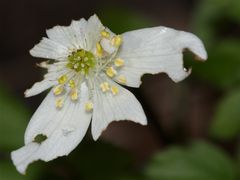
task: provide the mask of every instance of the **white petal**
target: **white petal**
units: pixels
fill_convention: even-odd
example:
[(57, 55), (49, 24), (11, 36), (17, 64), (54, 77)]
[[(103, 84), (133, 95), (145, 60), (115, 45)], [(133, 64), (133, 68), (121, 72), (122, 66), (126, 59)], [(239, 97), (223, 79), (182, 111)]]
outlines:
[(87, 24), (86, 20), (82, 18), (78, 21), (72, 21), (71, 25), (67, 27), (65, 26), (56, 26), (51, 29), (47, 30), (46, 32), (49, 38), (54, 41), (68, 48), (69, 49), (75, 49), (84, 48), (83, 45), (84, 47), (83, 43), (85, 42), (85, 38), (84, 34), (86, 33), (86, 24)]
[(68, 49), (64, 46), (52, 40), (45, 38), (43, 38), (40, 43), (34, 46), (34, 48), (30, 50), (30, 54), (35, 57), (38, 57), (48, 59), (61, 60), (65, 60), (68, 55)]
[(182, 53), (184, 49), (188, 49), (194, 53), (201, 60), (207, 60), (207, 55), (204, 46), (199, 38), (194, 35), (193, 34), (164, 27), (155, 27), (153, 28), (149, 28), (127, 32), (122, 35), (123, 39), (123, 43), (119, 53), (120, 54), (116, 55), (125, 60), (125, 65), (119, 73), (125, 76), (127, 81), (126, 85), (133, 87), (139, 87), (141, 83), (141, 76), (146, 73), (150, 73), (153, 74), (163, 72), (167, 73), (168, 75), (173, 81), (178, 82), (182, 80), (188, 76), (190, 72), (185, 71), (183, 65), (183, 55)]
[(81, 48), (85, 49), (86, 47), (86, 29), (87, 21), (84, 19), (79, 20), (81, 21), (72, 21), (71, 27), (76, 38), (75, 37), (76, 43), (77, 44), (79, 48)]
[[(94, 140), (97, 140), (101, 134), (103, 130), (107, 128), (108, 124), (114, 121), (126, 120), (130, 120), (134, 122), (139, 123), (146, 126), (147, 122), (146, 117), (141, 105), (132, 93), (125, 89), (120, 86), (111, 80), (105, 77), (103, 78), (99, 78), (99, 79), (95, 81), (94, 98), (94, 107), (93, 112), (92, 125), (91, 129)], [(107, 92), (103, 93), (100, 89), (99, 87), (101, 82), (106, 82), (106, 81), (111, 85), (112, 85), (116, 86), (119, 90), (119, 94), (113, 96), (111, 92)]]
[(101, 35), (101, 31), (104, 30), (104, 27), (99, 19), (96, 15), (91, 16), (88, 20), (88, 22), (86, 28), (86, 34), (87, 46), (86, 50), (91, 51), (93, 51), (95, 49), (96, 45), (96, 43), (100, 41)]
[[(84, 106), (88, 99), (88, 90), (85, 84), (82, 84), (80, 94), (80, 98), (78, 102), (72, 102), (68, 96), (63, 107), (61, 110), (55, 108), (55, 97), (52, 92), (50, 92), (33, 116), (29, 124), (25, 133), (25, 146), (16, 151), (12, 152), (12, 159), (18, 170), (22, 173), (24, 173), (29, 163), (38, 160), (49, 161), (56, 158), (60, 156), (68, 155), (80, 142), (84, 136), (86, 132), (89, 125), (92, 114), (90, 113), (86, 113)], [(47, 136), (47, 139), (40, 144), (34, 143), (35, 137), (41, 134)]]
[(41, 81), (34, 84), (31, 88), (26, 90), (24, 94), (25, 94), (25, 97), (29, 97), (34, 96), (41, 93), (46, 90), (53, 86), (58, 82), (54, 81), (50, 81), (47, 79), (45, 79)]

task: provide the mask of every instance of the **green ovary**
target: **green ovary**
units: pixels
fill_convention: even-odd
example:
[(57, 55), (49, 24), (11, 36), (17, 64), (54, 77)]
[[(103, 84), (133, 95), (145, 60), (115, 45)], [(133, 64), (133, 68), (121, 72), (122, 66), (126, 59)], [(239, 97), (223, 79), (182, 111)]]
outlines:
[(80, 72), (86, 75), (88, 74), (90, 70), (94, 68), (96, 64), (96, 60), (94, 55), (91, 52), (81, 49), (74, 52), (69, 56), (68, 57), (68, 62), (66, 66), (71, 69), (77, 72)]

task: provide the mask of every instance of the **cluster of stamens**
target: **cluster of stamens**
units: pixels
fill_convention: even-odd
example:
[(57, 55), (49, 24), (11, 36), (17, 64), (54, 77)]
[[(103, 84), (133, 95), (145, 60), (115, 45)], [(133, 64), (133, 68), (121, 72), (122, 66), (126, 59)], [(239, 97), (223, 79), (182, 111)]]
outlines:
[(62, 108), (64, 101), (64, 97), (63, 97), (66, 92), (68, 88), (70, 89), (69, 94), (72, 101), (77, 101), (78, 99), (78, 91), (76, 83), (73, 79), (69, 79), (67, 75), (62, 75), (62, 76), (58, 78), (58, 85), (57, 85), (53, 88), (53, 92), (54, 94), (57, 98), (55, 104), (57, 108)]
[[(123, 67), (125, 63), (123, 59), (119, 58), (112, 59), (107, 57), (111, 55), (102, 47), (101, 42), (102, 39), (107, 39), (111, 45), (113, 47), (118, 50), (122, 43), (122, 39), (120, 35), (118, 35), (111, 37), (111, 34), (105, 30), (101, 32), (101, 37), (102, 37), (100, 41), (96, 43), (96, 52), (94, 53), (82, 49), (72, 52), (72, 54), (68, 56), (68, 60), (66, 66), (68, 68), (75, 71), (75, 78), (69, 78), (67, 74), (63, 75), (58, 78), (58, 84), (53, 88), (53, 92), (56, 97), (55, 106), (59, 109), (63, 107), (65, 98), (65, 94), (68, 93), (72, 101), (77, 101), (79, 97), (79, 91), (78, 91), (80, 84), (81, 75), (87, 77), (91, 71), (95, 68), (100, 68), (105, 67), (101, 70), (105, 71), (106, 75), (110, 78), (116, 79), (119, 83), (124, 84), (126, 83), (126, 78), (122, 75), (118, 75), (118, 70)], [(119, 93), (119, 89), (116, 85), (112, 85), (107, 82), (102, 82), (99, 87), (104, 94), (109, 92), (113, 95), (117, 95)], [(92, 111), (93, 107), (92, 101), (90, 99), (85, 105), (85, 111)], [(109, 63), (109, 59), (111, 60)]]
[[(113, 62), (110, 62), (108, 66), (105, 69), (105, 73), (106, 73), (108, 77), (113, 78), (117, 77), (118, 82), (124, 84), (126, 83), (126, 79), (123, 75), (119, 75), (118, 77), (118, 70), (122, 67), (124, 66), (124, 60), (120, 58), (116, 58)], [(118, 35), (111, 37), (109, 32), (108, 32), (105, 30), (101, 32), (102, 39), (103, 38), (108, 39), (110, 44), (117, 49), (121, 46), (122, 42), (122, 37), (119, 35)], [(111, 85), (107, 82), (102, 82), (100, 85), (100, 89), (101, 89), (103, 93), (110, 92), (114, 95), (117, 95), (119, 92), (119, 88), (118, 90), (117, 86)], [(103, 55), (104, 53), (104, 48), (102, 48), (100, 43), (97, 43), (96, 47), (98, 56), (99, 55)]]

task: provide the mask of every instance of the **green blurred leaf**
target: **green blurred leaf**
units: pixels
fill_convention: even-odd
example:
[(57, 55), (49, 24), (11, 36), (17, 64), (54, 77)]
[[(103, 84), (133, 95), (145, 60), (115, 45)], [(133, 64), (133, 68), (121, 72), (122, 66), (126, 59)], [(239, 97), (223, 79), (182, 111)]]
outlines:
[(149, 27), (154, 25), (154, 22), (147, 18), (141, 14), (133, 11), (131, 9), (127, 9), (126, 7), (117, 6), (119, 7), (113, 6), (105, 6), (107, 7), (102, 7), (100, 12), (97, 13), (103, 21), (103, 25), (104, 24), (108, 27), (114, 32), (118, 34), (123, 33), (127, 31), (134, 30), (136, 29)]
[(193, 23), (194, 31), (203, 41), (205, 45), (209, 55), (208, 61), (200, 66), (194, 67), (193, 71), (195, 75), (211, 83), (212, 84), (221, 88), (228, 88), (234, 86), (240, 82), (240, 38), (239, 34), (240, 22), (240, 0), (204, 0), (200, 1), (194, 14)]
[(29, 113), (25, 106), (11, 93), (4, 89), (3, 86), (0, 86), (0, 112), (1, 116), (0, 121), (0, 130), (1, 134), (0, 139), (0, 150), (7, 149), (11, 149), (19, 147), (23, 144), (23, 139), (24, 131), (26, 127), (27, 123), (27, 121), (29, 118)]
[(231, 40), (229, 41), (225, 41), (221, 43), (219, 43), (217, 47), (213, 50), (209, 52), (209, 56), (208, 60), (204, 63), (199, 64), (195, 63), (194, 66), (193, 72), (196, 76), (196, 74), (203, 79), (218, 87), (223, 88), (227, 88), (232, 87), (239, 83), (240, 81), (240, 41), (235, 41)]
[(224, 39), (228, 37), (218, 33), (223, 31), (224, 30), (231, 31), (234, 29), (231, 27), (231, 23), (240, 25), (240, 1), (238, 0), (204, 0), (199, 2), (199, 5), (198, 5), (194, 15), (193, 22), (194, 31), (197, 35), (201, 37), (208, 47), (210, 47), (214, 48), (214, 46), (218, 44), (219, 40)]
[(173, 147), (168, 150), (164, 152), (159, 153), (153, 158), (148, 167), (146, 171), (146, 175), (147, 179), (160, 180), (234, 180), (236, 173), (234, 165), (232, 161), (219, 149), (209, 144), (201, 142), (198, 142), (191, 145), (190, 147), (186, 148), (177, 147)]
[(240, 89), (237, 89), (229, 94), (224, 98), (222, 100), (218, 106), (214, 118), (210, 131), (213, 136), (220, 138), (232, 138), (236, 136), (236, 135), (240, 135), (240, 109), (239, 111), (240, 105)]

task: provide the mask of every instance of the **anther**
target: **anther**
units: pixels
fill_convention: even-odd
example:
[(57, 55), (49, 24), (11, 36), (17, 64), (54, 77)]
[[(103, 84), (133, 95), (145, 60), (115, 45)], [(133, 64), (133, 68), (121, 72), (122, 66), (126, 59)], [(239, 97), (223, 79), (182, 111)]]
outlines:
[(117, 73), (117, 71), (112, 67), (108, 67), (106, 71), (106, 74), (110, 77), (114, 77)]
[(72, 101), (76, 101), (78, 98), (78, 93), (77, 89), (72, 89), (70, 93), (71, 99)]
[(105, 31), (101, 31), (101, 33), (102, 37), (107, 38), (111, 37), (110, 36), (110, 33), (104, 30)]
[(89, 112), (93, 110), (93, 103), (91, 102), (87, 102), (85, 105), (85, 109), (88, 113)]
[(61, 108), (63, 107), (64, 102), (63, 98), (58, 98), (55, 102), (55, 106), (60, 109)]
[(116, 67), (120, 67), (124, 65), (124, 60), (120, 58), (117, 58), (114, 62), (114, 64)]
[(117, 95), (119, 93), (119, 89), (115, 86), (111, 86), (111, 91), (113, 95)]
[(96, 44), (97, 55), (100, 57), (103, 55), (103, 49), (99, 42)]
[(53, 90), (55, 96), (56, 94), (56, 96), (61, 94), (63, 92), (64, 88), (62, 85), (57, 85)]
[(121, 75), (118, 77), (118, 82), (123, 83), (121, 84), (126, 84), (126, 80), (125, 76)]
[(62, 85), (65, 84), (68, 78), (67, 75), (62, 75), (62, 76), (58, 78), (58, 83)]
[(119, 47), (122, 43), (122, 37), (120, 35), (116, 35), (118, 36), (113, 37), (111, 41), (112, 45), (117, 46), (115, 47)]
[(73, 89), (76, 87), (75, 81), (71, 79), (69, 82), (69, 86), (72, 90)]
[(109, 87), (109, 83), (108, 82), (104, 82), (100, 84), (100, 89), (101, 87), (102, 92), (105, 92), (109, 90), (110, 88)]

